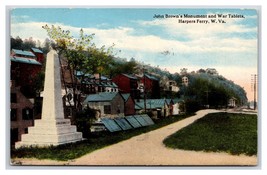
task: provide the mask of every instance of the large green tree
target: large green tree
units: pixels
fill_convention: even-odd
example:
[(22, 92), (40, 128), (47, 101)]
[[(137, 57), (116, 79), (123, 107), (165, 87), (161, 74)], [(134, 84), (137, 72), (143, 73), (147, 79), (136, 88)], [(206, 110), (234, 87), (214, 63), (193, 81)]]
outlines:
[[(73, 102), (74, 102), (73, 106), (77, 113), (79, 109), (80, 100), (81, 92), (78, 88), (78, 83), (83, 81), (85, 75), (89, 73), (91, 74), (96, 73), (102, 74), (103, 73), (108, 73), (106, 72), (112, 61), (112, 55), (113, 45), (107, 48), (104, 46), (97, 48), (95, 44), (92, 41), (95, 34), (91, 34), (89, 35), (84, 33), (83, 29), (80, 30), (78, 38), (74, 38), (69, 30), (64, 30), (59, 26), (57, 27), (53, 25), (51, 26), (46, 25), (42, 28), (46, 30), (51, 42), (54, 42), (53, 46), (57, 51), (59, 55), (60, 59), (63, 58), (67, 60), (66, 65), (67, 69), (63, 71), (69, 71), (71, 79), (71, 86), (74, 97), (73, 98)], [(80, 78), (80, 82), (76, 77), (76, 73), (78, 70), (84, 74)], [(63, 75), (63, 83), (65, 83)]]

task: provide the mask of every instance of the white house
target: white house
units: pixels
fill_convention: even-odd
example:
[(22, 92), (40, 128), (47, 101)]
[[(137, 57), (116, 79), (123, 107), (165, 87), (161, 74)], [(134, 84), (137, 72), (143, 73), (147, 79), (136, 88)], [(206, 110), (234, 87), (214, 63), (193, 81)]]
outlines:
[(236, 101), (237, 99), (233, 97), (229, 99), (228, 103), (228, 107), (234, 108), (235, 106), (236, 108)]

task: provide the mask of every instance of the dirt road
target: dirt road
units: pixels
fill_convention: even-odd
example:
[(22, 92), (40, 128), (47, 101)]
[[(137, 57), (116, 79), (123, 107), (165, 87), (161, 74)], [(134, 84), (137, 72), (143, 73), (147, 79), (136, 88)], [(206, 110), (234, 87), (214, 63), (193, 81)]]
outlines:
[(236, 156), (230, 155), (226, 153), (213, 153), (190, 151), (178, 150), (167, 148), (163, 145), (163, 140), (168, 136), (174, 133), (180, 129), (192, 123), (196, 120), (204, 116), (209, 113), (219, 112), (215, 110), (202, 110), (198, 111), (196, 115), (156, 130), (137, 136), (114, 145), (109, 146), (99, 150), (97, 150), (82, 157), (69, 162), (59, 162), (46, 160), (40, 161), (41, 160), (28, 159), (20, 160), (22, 164), (33, 165), (31, 164), (40, 165), (50, 164), (56, 165), (60, 164), (69, 165), (257, 165), (257, 156), (248, 156), (242, 155)]

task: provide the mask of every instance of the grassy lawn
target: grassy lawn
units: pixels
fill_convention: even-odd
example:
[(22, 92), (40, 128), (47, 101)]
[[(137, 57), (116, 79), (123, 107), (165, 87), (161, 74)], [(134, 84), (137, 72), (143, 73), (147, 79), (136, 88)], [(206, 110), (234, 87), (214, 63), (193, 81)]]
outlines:
[(92, 134), (89, 138), (90, 139), (79, 142), (68, 144), (57, 146), (53, 146), (46, 148), (29, 148), (11, 149), (11, 158), (26, 158), (49, 159), (62, 161), (65, 161), (77, 158), (82, 156), (95, 150), (102, 148), (106, 146), (111, 145), (130, 138), (134, 136), (154, 130), (183, 119), (193, 115), (182, 115), (180, 116), (174, 116), (154, 121), (156, 125), (153, 125), (141, 128), (125, 131), (116, 132), (112, 133), (106, 132), (101, 132), (96, 134)]
[(168, 147), (178, 149), (214, 152), (227, 152), (236, 155), (243, 154), (250, 155), (257, 155), (257, 115), (241, 114), (219, 113), (214, 114), (209, 114), (200, 119), (194, 123), (170, 136), (164, 140), (164, 144)]

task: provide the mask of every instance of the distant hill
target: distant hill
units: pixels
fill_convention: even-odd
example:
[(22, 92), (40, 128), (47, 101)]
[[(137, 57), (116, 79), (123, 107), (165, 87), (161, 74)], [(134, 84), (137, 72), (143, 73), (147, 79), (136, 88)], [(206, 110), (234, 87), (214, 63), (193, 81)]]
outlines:
[[(180, 73), (176, 73), (172, 74), (166, 70), (162, 70), (159, 66), (155, 67), (148, 65), (144, 65), (141, 63), (134, 60), (133, 58), (129, 61), (119, 58), (114, 58), (114, 67), (112, 68), (119, 66), (121, 71), (127, 71), (123, 72), (117, 71), (117, 73), (122, 73), (141, 74), (145, 71), (150, 74), (151, 74), (160, 79), (166, 77), (171, 80), (174, 80), (180, 88), (179, 92), (175, 94), (172, 94), (172, 98), (183, 98), (189, 101), (194, 101), (200, 108), (208, 105), (211, 107), (226, 107), (230, 98), (235, 98), (238, 105), (247, 105), (247, 98), (245, 90), (240, 86), (236, 84), (232, 81), (227, 79), (218, 73), (216, 69), (212, 68), (205, 69), (201, 69), (188, 73), (186, 68), (181, 69)], [(188, 78), (189, 82), (188, 86), (183, 86), (181, 78), (185, 76)]]

